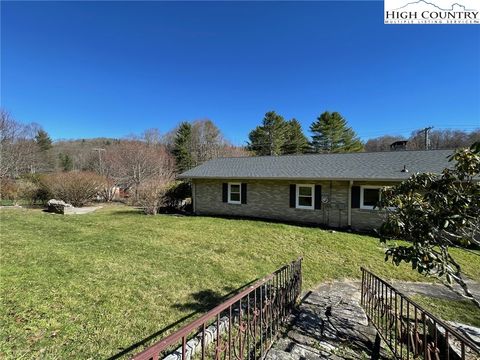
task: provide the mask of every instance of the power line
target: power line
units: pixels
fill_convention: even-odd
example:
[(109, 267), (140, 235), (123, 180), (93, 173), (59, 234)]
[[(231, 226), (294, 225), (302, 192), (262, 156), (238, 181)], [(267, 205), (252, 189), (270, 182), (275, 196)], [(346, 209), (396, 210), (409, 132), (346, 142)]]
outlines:
[(425, 150), (429, 150), (430, 148), (430, 142), (429, 133), (433, 128), (433, 126), (428, 126), (430, 127), (427, 127), (418, 131), (418, 133), (422, 133), (423, 131), (424, 137), (424, 146)]

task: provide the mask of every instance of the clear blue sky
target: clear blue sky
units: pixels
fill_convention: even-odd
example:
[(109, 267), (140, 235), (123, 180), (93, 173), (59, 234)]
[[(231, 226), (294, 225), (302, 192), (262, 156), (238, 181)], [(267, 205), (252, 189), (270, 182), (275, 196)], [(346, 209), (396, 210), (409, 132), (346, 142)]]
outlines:
[(411, 130), (428, 125), (470, 129), (480, 125), (480, 25), (383, 25), (383, 1), (335, 2), (20, 2), (1, 2), (1, 105), (20, 121), (39, 123), (55, 138), (121, 137), (155, 127), (166, 133), (180, 121), (207, 118), (214, 120), (229, 139), (238, 144), (246, 141), (249, 131), (259, 123), (266, 111), (275, 110), (286, 118), (296, 117), (307, 130), (311, 122), (324, 110), (340, 111), (363, 139), (387, 133), (409, 134)]

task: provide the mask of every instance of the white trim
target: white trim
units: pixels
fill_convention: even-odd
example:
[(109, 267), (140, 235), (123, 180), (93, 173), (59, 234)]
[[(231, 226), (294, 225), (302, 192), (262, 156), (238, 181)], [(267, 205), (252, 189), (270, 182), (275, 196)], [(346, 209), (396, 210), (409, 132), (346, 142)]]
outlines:
[[(242, 188), (241, 183), (228, 183), (228, 195), (227, 202), (230, 204), (241, 204), (242, 194)], [(231, 186), (233, 185), (238, 185), (239, 187), (239, 193), (238, 191), (239, 197), (239, 201), (232, 201), (231, 198)]]
[[(379, 202), (381, 199), (381, 194), (380, 190), (383, 186), (362, 185), (361, 185), (360, 188), (360, 209), (364, 209), (373, 210), (374, 208), (374, 206), (366, 205), (364, 205), (364, 189), (378, 189), (379, 193)], [(380, 208), (376, 207), (375, 210), (377, 210)]]
[(240, 179), (245, 180), (281, 180), (294, 182), (295, 181), (312, 181), (316, 182), (325, 181), (360, 181), (383, 182), (401, 182), (408, 179), (410, 175), (406, 174), (403, 178), (332, 178), (324, 178), (320, 177), (316, 178), (306, 177), (302, 178), (296, 177), (268, 177), (238, 176), (234, 177), (216, 176), (178, 176), (179, 179), (202, 179), (225, 180), (236, 180)]
[[(315, 185), (311, 184), (296, 184), (296, 208), (301, 209), (315, 210)], [(311, 206), (305, 206), (299, 205), (299, 188), (302, 187), (307, 187), (311, 188), (311, 192), (312, 204)]]

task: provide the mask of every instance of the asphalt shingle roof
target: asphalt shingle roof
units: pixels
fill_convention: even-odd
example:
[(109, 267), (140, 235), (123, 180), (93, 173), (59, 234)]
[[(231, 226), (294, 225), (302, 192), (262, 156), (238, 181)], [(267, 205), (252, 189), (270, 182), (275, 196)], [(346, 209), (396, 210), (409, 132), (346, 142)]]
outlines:
[[(402, 151), (359, 153), (333, 154), (317, 154), (301, 155), (224, 158), (214, 159), (181, 174), (180, 178), (239, 179), (296, 179), (319, 180), (403, 180), (418, 172), (426, 172), (439, 173), (446, 167), (452, 167), (453, 163), (448, 161), (448, 156), (452, 154), (452, 150), (432, 150), (428, 151)], [(405, 165), (409, 172), (401, 172)]]

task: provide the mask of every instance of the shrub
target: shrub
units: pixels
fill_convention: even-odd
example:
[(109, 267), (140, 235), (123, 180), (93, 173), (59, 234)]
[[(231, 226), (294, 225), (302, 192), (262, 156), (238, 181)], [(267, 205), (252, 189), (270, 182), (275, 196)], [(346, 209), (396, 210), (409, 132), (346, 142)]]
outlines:
[(45, 205), (50, 198), (52, 197), (45, 185), (42, 179), (44, 175), (38, 174), (23, 174), (18, 182), (19, 192), (19, 198), (27, 201), (32, 205), (39, 203)]
[(80, 207), (93, 200), (100, 190), (105, 182), (105, 178), (94, 173), (88, 172), (61, 172), (47, 175), (41, 180), (45, 187), (54, 198), (58, 200), (62, 200), (73, 205), (73, 206)]
[(138, 200), (139, 204), (143, 209), (146, 214), (153, 215), (158, 214), (159, 208), (165, 205), (165, 195), (171, 185), (171, 181), (169, 177), (158, 176), (150, 179), (141, 184), (138, 188)]
[(7, 200), (16, 201), (18, 198), (18, 187), (17, 183), (13, 180), (12, 179), (2, 178), (4, 179), (0, 179), (0, 198), (3, 200)]
[(39, 186), (33, 182), (28, 180), (21, 179), (17, 181), (18, 196), (18, 200), (19, 199), (25, 200), (32, 205), (35, 203), (36, 199), (36, 195), (39, 189)]
[(379, 232), (383, 243), (392, 238), (406, 240), (409, 244), (395, 244), (387, 249), (385, 261), (391, 258), (394, 264), (398, 265), (402, 262), (411, 263), (413, 269), (423, 274), (436, 276), (454, 291), (459, 292), (452, 286), (455, 282), (462, 290), (459, 294), (470, 299), (480, 309), (480, 301), (470, 292), (461, 267), (451, 252), (452, 247), (480, 246), (479, 230), (480, 226), (480, 183), (477, 179), (480, 175), (480, 141), (468, 148), (456, 150), (448, 159), (455, 162), (453, 168), (445, 168), (441, 174), (426, 173), (413, 175), (408, 179), (397, 185), (383, 190), (381, 205), (387, 209), (388, 215)]
[(181, 181), (177, 181), (173, 183), (168, 189), (165, 195), (165, 207), (172, 209), (184, 209), (185, 205), (190, 203), (186, 200), (192, 197), (191, 183)]
[(35, 194), (33, 199), (32, 200), (33, 204), (40, 203), (43, 205), (47, 205), (48, 200), (52, 198), (52, 196), (49, 190), (42, 181), (38, 186)]

